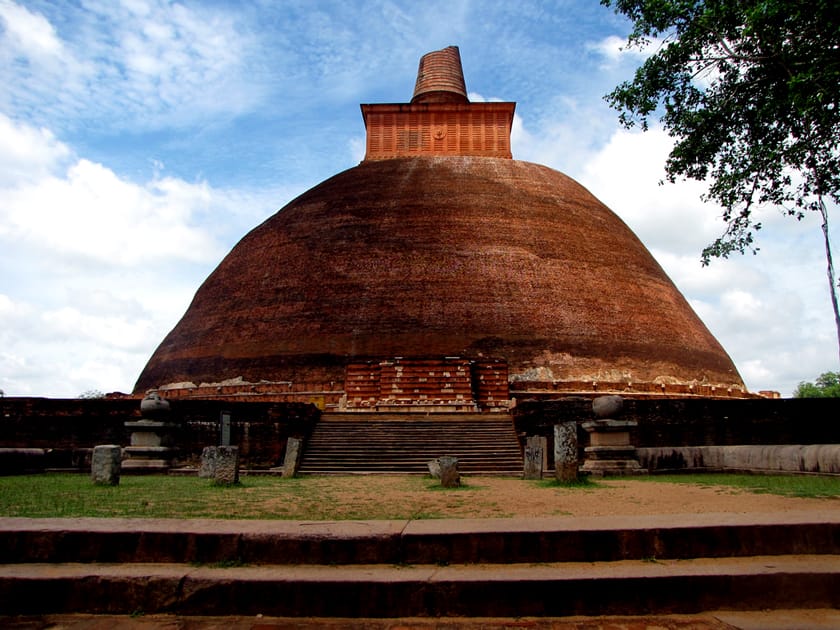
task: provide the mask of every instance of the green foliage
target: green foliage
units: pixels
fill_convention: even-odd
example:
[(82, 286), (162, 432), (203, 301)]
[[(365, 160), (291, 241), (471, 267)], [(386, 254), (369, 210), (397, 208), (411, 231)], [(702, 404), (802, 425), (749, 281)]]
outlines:
[(98, 390), (92, 389), (94, 390), (87, 390), (78, 395), (78, 399), (101, 399), (105, 398), (105, 394)]
[(822, 374), (817, 378), (815, 383), (807, 382), (800, 382), (793, 394), (795, 398), (840, 398), (840, 373), (836, 372), (827, 372)]
[(754, 233), (762, 227), (753, 217), (754, 209), (771, 205), (800, 220), (808, 210), (820, 213), (832, 303), (840, 345), (840, 309), (829, 238), (827, 200), (840, 204), (840, 16), (835, 0), (600, 0), (633, 21), (627, 45), (643, 49), (656, 44), (655, 52), (637, 69), (633, 80), (624, 82), (606, 97), (626, 127), (648, 128), (650, 117), (657, 116), (676, 143), (665, 165), (667, 181), (685, 178), (708, 182), (707, 199), (722, 205), (725, 232), (702, 251), (701, 262), (707, 266), (713, 256), (726, 258), (733, 253), (757, 252)]
[(840, 203), (840, 47), (840, 13), (832, 0), (601, 0), (634, 22), (628, 45), (643, 48), (656, 39), (659, 48), (638, 68), (632, 81), (624, 82), (606, 97), (627, 128), (638, 124), (645, 130), (652, 116), (658, 116), (676, 143), (665, 166), (669, 182), (681, 177), (711, 182), (707, 198), (724, 206), (725, 233), (702, 252), (703, 262), (735, 252), (756, 251), (753, 233), (762, 226), (751, 215), (756, 204), (783, 207), (787, 213), (801, 219), (807, 210), (820, 211), (823, 197)]

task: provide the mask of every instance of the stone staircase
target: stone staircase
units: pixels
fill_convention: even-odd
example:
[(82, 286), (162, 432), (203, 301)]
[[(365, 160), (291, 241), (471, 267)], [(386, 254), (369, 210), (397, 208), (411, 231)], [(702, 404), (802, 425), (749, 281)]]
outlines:
[(303, 474), (428, 474), (427, 462), (443, 455), (450, 455), (459, 458), (459, 470), (463, 473), (477, 475), (521, 475), (523, 463), (521, 451), (511, 415), (499, 413), (483, 414), (453, 413), (418, 414), (414, 413), (329, 413), (321, 416), (311, 437), (305, 445), (299, 472)]
[(300, 618), (504, 617), (509, 618), (693, 613), (718, 610), (833, 609), (840, 605), (840, 518), (823, 512), (767, 514), (714, 514), (637, 517), (321, 522), (122, 519), (0, 519), (0, 626), (4, 615), (40, 615), (52, 613), (222, 615), (269, 615)]

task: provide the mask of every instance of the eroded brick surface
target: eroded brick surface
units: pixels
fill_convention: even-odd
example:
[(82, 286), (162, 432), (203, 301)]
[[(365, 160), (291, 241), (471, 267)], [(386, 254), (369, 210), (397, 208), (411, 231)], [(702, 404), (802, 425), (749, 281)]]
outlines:
[(136, 392), (175, 381), (216, 382), (239, 376), (255, 384), (262, 380), (304, 382), (331, 391), (343, 387), (346, 363), (355, 359), (422, 356), (500, 358), (507, 362), (512, 390), (528, 391), (530, 384), (618, 382), (649, 385), (650, 389), (701, 382), (739, 389), (743, 384), (730, 359), (639, 240), (620, 219), (574, 180), (543, 166), (507, 159), (448, 157), (369, 161), (331, 178), (302, 195), (243, 238), (199, 289), (186, 315), (155, 352), (137, 383)]

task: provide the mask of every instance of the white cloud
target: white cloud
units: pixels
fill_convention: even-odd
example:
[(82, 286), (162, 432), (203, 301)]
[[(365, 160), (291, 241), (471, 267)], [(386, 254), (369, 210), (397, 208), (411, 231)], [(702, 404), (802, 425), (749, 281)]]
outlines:
[(586, 43), (586, 49), (593, 51), (603, 59), (601, 70), (611, 70), (623, 64), (637, 64), (653, 54), (662, 44), (659, 40), (653, 39), (643, 48), (629, 46), (625, 37), (611, 35), (595, 42)]
[(5, 31), (5, 37), (16, 51), (25, 57), (36, 60), (42, 60), (59, 57), (63, 52), (63, 47), (52, 25), (41, 14), (33, 13), (9, 0), (0, 0), (0, 18)]
[(48, 130), (17, 123), (0, 116), (0, 138), (14, 140), (0, 144), (0, 164), (28, 176), (20, 179), (0, 179), (0, 275), (3, 279), (0, 309), (0, 387), (9, 395), (75, 396), (88, 389), (128, 391), (153, 350), (185, 310), (196, 288), (244, 230), (272, 212), (289, 191), (274, 189), (255, 194), (244, 191), (216, 190), (205, 182), (188, 182), (156, 172), (153, 178), (141, 184), (130, 181), (105, 166), (77, 156)]
[(10, 184), (38, 180), (50, 173), (70, 155), (70, 150), (47, 129), (15, 124), (12, 120), (0, 112), (0, 186), (6, 186)]
[(65, 6), (61, 12), (51, 13), (65, 28), (58, 32), (45, 12), (31, 11), (9, 0), (0, 0), (0, 12), (7, 26), (0, 37), (0, 79), (4, 84), (1, 101), (7, 112), (24, 113), (37, 120), (92, 120), (134, 130), (170, 124), (193, 124), (206, 116), (219, 113), (240, 114), (261, 98), (261, 88), (242, 71), (249, 58), (252, 38), (237, 22), (236, 13), (203, 6), (198, 11), (167, 1), (121, 3), (90, 0), (83, 7)]
[(112, 265), (132, 265), (162, 259), (179, 259), (200, 262), (217, 259), (223, 250), (206, 231), (193, 225), (192, 217), (212, 202), (211, 192), (205, 183), (194, 184), (172, 179), (153, 180), (142, 186), (122, 179), (103, 165), (80, 159), (63, 172), (26, 185), (0, 189), (0, 210), (8, 237), (18, 239), (33, 248)]

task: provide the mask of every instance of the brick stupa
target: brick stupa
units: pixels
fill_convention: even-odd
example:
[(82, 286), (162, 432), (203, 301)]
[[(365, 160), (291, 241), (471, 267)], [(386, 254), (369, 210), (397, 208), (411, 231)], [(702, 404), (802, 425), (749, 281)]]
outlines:
[(511, 159), (510, 138), (515, 102), (472, 103), (468, 101), (458, 49), (451, 47), (423, 56), (411, 103), (361, 105), (368, 138), (364, 161), (305, 192), (244, 237), (200, 287), (183, 318), (161, 343), (136, 382), (135, 393), (157, 388), (168, 398), (183, 396), (312, 401), (324, 407), (354, 410), (500, 410), (516, 398), (586, 394), (742, 396), (747, 394), (732, 361), (640, 241), (617, 216), (574, 180), (547, 167)]

